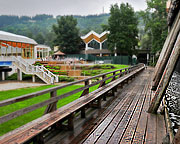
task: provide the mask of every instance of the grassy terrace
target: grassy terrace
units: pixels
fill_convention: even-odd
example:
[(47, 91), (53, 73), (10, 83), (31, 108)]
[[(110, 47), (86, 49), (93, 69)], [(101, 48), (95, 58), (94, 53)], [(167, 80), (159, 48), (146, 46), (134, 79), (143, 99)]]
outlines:
[[(36, 110), (14, 119), (4, 123), (0, 125), (0, 135), (2, 135), (25, 124), (37, 118), (42, 116), (44, 112), (46, 107), (43, 107)], [(32, 105), (37, 103), (41, 102), (50, 98), (50, 94), (45, 94), (31, 99), (20, 102), (6, 106), (2, 107), (0, 107), (0, 116), (6, 115), (7, 114), (18, 110)], [(55, 85), (46, 85), (44, 86), (28, 88), (24, 88), (13, 90), (4, 91), (0, 91), (0, 101), (7, 99), (16, 97), (31, 93), (43, 90), (49, 88), (57, 86)], [(82, 92), (80, 92), (75, 94), (58, 101), (58, 108), (71, 102), (80, 97), (80, 96)], [(71, 86), (58, 90), (57, 93), (59, 95), (63, 94), (81, 87), (84, 85), (74, 85), (72, 86)], [(103, 73), (118, 69), (124, 68), (128, 66), (122, 65), (116, 65), (116, 68), (114, 69), (110, 69), (104, 70), (103, 69)], [(98, 85), (94, 86), (95, 87), (90, 88), (90, 92), (98, 88)], [(102, 71), (100, 72), (101, 74), (102, 72)], [(95, 71), (97, 70), (92, 70)]]

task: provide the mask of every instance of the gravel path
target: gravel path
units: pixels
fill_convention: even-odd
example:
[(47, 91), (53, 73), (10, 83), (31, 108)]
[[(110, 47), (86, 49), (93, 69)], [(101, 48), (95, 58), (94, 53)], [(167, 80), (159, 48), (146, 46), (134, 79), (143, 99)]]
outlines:
[(41, 83), (36, 83), (21, 81), (22, 82), (16, 81), (1, 81), (0, 84), (0, 91), (10, 90), (22, 88), (31, 87), (40, 86), (45, 85), (47, 84)]

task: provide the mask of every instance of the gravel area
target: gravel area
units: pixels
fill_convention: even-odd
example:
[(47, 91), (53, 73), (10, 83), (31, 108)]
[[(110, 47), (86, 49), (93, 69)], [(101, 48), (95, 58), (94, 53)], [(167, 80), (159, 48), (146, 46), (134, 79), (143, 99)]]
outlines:
[(31, 87), (39, 86), (46, 85), (45, 83), (36, 83), (21, 81), (22, 82), (16, 81), (1, 81), (0, 84), (0, 91), (10, 90), (22, 88)]

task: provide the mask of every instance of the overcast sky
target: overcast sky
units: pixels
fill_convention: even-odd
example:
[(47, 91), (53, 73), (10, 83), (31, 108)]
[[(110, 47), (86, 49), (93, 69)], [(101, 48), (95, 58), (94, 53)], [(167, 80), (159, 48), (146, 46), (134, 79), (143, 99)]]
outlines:
[(133, 6), (135, 11), (142, 10), (146, 9), (146, 0), (0, 0), (0, 15), (5, 15), (3, 14), (10, 15), (24, 15), (33, 16), (37, 14), (51, 14), (55, 16), (60, 15), (70, 15), (68, 14), (79, 15), (97, 14), (101, 14), (103, 11), (103, 7), (105, 13), (109, 13), (110, 5), (113, 4), (117, 3), (119, 4), (123, 2), (125, 3), (127, 2)]

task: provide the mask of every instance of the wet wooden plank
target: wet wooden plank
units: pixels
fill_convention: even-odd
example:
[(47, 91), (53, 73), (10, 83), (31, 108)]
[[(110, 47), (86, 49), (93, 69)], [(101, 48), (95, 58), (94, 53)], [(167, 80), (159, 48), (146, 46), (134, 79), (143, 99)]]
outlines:
[(113, 110), (104, 120), (97, 128), (93, 131), (83, 143), (94, 143), (108, 126), (116, 115), (119, 113), (117, 112), (121, 113), (122, 116), (123, 114), (126, 110), (128, 107), (128, 106), (132, 101), (133, 97), (131, 95), (130, 97), (131, 93), (129, 93), (126, 100), (122, 102), (119, 103)]
[(156, 138), (157, 140), (156, 136), (156, 131), (157, 133), (156, 129), (157, 131), (156, 124), (156, 115), (154, 114), (149, 114), (148, 112), (148, 120), (146, 132), (145, 142), (143, 143), (148, 144), (156, 144)]
[(135, 144), (140, 144), (144, 143), (146, 133), (147, 123), (147, 118), (148, 114), (147, 111), (149, 106), (151, 95), (151, 87), (150, 85), (151, 79), (148, 75), (149, 79), (149, 82), (147, 86), (147, 90), (145, 94), (146, 94), (146, 98), (144, 104), (141, 114), (139, 121), (137, 125), (136, 131), (134, 135), (132, 143)]
[(124, 101), (129, 95), (130, 92), (134, 90), (133, 89), (135, 85), (135, 81), (134, 81), (130, 84), (132, 85), (129, 85), (123, 89), (123, 92), (118, 91), (117, 95), (115, 96), (117, 97), (114, 101), (110, 106), (106, 107), (106, 109), (102, 115), (100, 117), (96, 118), (95, 122), (91, 123), (90, 124), (88, 127), (84, 128), (84, 129), (80, 134), (75, 136), (75, 134), (72, 135), (76, 137), (72, 140), (66, 143), (71, 143), (76, 144), (80, 143), (90, 135), (104, 120), (113, 110), (119, 103), (120, 101)]
[(132, 143), (136, 144), (140, 144), (144, 143), (145, 136), (146, 132), (147, 122), (147, 113), (148, 115), (147, 111), (149, 106), (150, 99), (151, 98), (147, 95), (145, 100), (143, 110), (142, 109), (141, 115), (139, 121), (137, 125), (136, 131), (134, 136), (133, 141)]
[(132, 103), (126, 112), (126, 113), (123, 118), (119, 124), (111, 137), (108, 142), (108, 143), (112, 144), (117, 143), (119, 143), (129, 123), (136, 107), (136, 106), (138, 103), (140, 97), (140, 93), (137, 93)]
[[(104, 143), (108, 142), (108, 141), (118, 125), (121, 121), (121, 120), (126, 112), (125, 110), (123, 114), (119, 113), (117, 115), (113, 121), (111, 123), (106, 130), (101, 136), (98, 140), (97, 143), (103, 143), (104, 141)], [(131, 95), (135, 95), (133, 97), (137, 96), (136, 95), (137, 92), (138, 94), (138, 87), (140, 87), (136, 85), (135, 89)], [(136, 100), (135, 98), (134, 100)]]
[(165, 137), (166, 133), (165, 123), (164, 116), (159, 114), (157, 116), (157, 144), (161, 144), (164, 137)]
[(135, 111), (131, 120), (125, 132), (125, 134), (124, 134), (120, 143), (123, 144), (127, 144), (132, 142), (133, 141), (133, 137), (136, 130), (137, 125), (140, 118), (140, 117), (144, 103), (145, 99), (146, 99), (146, 95), (145, 93), (147, 90), (147, 86), (146, 84), (145, 88), (142, 93), (140, 99), (140, 101), (139, 101), (137, 106), (136, 107)]

